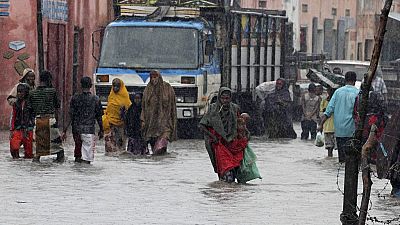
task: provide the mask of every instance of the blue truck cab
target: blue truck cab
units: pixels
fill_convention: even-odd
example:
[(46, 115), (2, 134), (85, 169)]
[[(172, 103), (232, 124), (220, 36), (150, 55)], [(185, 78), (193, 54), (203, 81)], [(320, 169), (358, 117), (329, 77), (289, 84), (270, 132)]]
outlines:
[(145, 18), (128, 17), (111, 22), (105, 29), (99, 62), (95, 74), (95, 90), (103, 105), (107, 106), (107, 98), (110, 92), (112, 80), (118, 78), (122, 80), (126, 86), (129, 93), (143, 92), (150, 80), (149, 72), (154, 69), (160, 72), (164, 81), (168, 82), (174, 89), (176, 97), (178, 120), (194, 120), (200, 118), (205, 112), (207, 103), (219, 89), (221, 81), (220, 65), (218, 52), (207, 46), (213, 43), (214, 38), (211, 23), (197, 18), (168, 18), (157, 21), (149, 21)]
[(200, 119), (205, 113), (210, 103), (215, 102), (220, 87), (225, 86), (231, 88), (233, 92), (233, 101), (238, 104), (243, 112), (248, 112), (252, 118), (249, 124), (250, 131), (256, 134), (262, 134), (263, 126), (259, 101), (255, 92), (256, 87), (265, 82), (273, 81), (280, 77), (286, 77), (285, 68), (285, 53), (287, 49), (287, 39), (289, 27), (285, 11), (252, 9), (242, 9), (226, 1), (180, 0), (176, 1), (156, 0), (116, 0), (119, 8), (118, 18), (107, 25), (103, 33), (100, 55), (94, 75), (95, 90), (102, 102), (103, 106), (107, 106), (107, 98), (110, 92), (112, 80), (118, 78), (122, 80), (130, 93), (143, 92), (150, 79), (149, 74), (151, 70), (157, 70), (161, 73), (163, 80), (167, 82), (174, 88), (177, 105), (178, 129), (182, 134), (197, 130), (197, 125)]

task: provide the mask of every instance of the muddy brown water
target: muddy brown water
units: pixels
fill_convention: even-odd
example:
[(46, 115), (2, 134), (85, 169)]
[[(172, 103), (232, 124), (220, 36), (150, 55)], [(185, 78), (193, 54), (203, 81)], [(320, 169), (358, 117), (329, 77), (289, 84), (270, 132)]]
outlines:
[[(293, 225), (297, 224), (328, 225), (340, 224), (339, 217), (342, 207), (343, 197), (336, 184), (338, 171), (337, 151), (332, 159), (326, 158), (326, 151), (322, 148), (315, 147), (311, 141), (291, 140), (268, 140), (264, 138), (253, 138), (250, 144), (258, 158), (257, 164), (263, 179), (252, 181), (245, 185), (229, 184), (217, 181), (217, 176), (213, 172), (202, 140), (180, 140), (169, 145), (169, 154), (165, 156), (134, 158), (126, 155), (118, 157), (104, 156), (104, 142), (98, 142), (94, 163), (90, 165), (77, 164), (73, 162), (73, 145), (71, 136), (65, 145), (67, 160), (63, 164), (54, 163), (51, 157), (44, 158), (40, 164), (33, 163), (29, 160), (12, 160), (9, 154), (7, 135), (4, 131), (1, 135), (0, 150), (0, 224), (250, 224)], [(386, 180), (373, 179), (371, 215), (381, 220), (396, 218), (400, 213), (400, 201), (390, 197), (390, 184), (385, 190)], [(339, 172), (339, 186), (343, 190), (344, 165)], [(358, 193), (362, 193), (361, 180)], [(378, 192), (386, 198), (378, 198)]]

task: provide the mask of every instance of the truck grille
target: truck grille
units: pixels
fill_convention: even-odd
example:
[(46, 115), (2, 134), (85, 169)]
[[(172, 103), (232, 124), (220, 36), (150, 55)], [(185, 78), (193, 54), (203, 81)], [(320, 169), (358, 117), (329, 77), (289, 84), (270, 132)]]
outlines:
[(109, 95), (111, 88), (111, 86), (97, 86), (95, 87), (96, 95), (100, 97), (107, 96)]

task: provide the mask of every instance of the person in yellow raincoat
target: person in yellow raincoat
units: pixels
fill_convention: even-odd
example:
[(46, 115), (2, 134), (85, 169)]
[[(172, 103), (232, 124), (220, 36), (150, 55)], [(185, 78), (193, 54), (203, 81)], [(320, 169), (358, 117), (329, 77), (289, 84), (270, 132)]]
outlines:
[(105, 140), (105, 154), (108, 155), (118, 154), (122, 152), (126, 151), (126, 142), (127, 138), (125, 133), (124, 114), (131, 104), (128, 92), (122, 80), (115, 78), (112, 82), (112, 87), (110, 93), (108, 97), (108, 102), (107, 107), (103, 116), (103, 123), (105, 134), (104, 136)]
[[(336, 145), (334, 129), (334, 119), (332, 115), (331, 117), (327, 119), (323, 126), (324, 137), (324, 141), (325, 149), (327, 149), (328, 153), (328, 157), (333, 157), (333, 149), (334, 149)], [(320, 118), (322, 115), (325, 111), (328, 105), (331, 98), (332, 98), (333, 94), (336, 90), (330, 87), (327, 89), (328, 95), (327, 97), (323, 97), (320, 104)]]

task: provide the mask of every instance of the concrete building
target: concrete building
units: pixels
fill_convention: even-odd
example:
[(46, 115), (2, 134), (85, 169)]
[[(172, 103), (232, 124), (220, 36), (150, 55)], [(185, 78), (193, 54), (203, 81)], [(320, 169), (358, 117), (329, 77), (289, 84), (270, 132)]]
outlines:
[(242, 7), (249, 8), (260, 8), (286, 10), (289, 21), (293, 23), (294, 41), (294, 46), (297, 51), (312, 54), (319, 54), (323, 53), (328, 55), (331, 59), (351, 59), (355, 57), (354, 53), (356, 46), (356, 35), (355, 31), (356, 19), (356, 9), (357, 2), (353, 0), (266, 0), (268, 1), (260, 0), (241, 0)]
[[(61, 125), (66, 118), (69, 100), (79, 87), (79, 81), (82, 76), (92, 76), (96, 63), (92, 56), (92, 33), (105, 25), (114, 18), (111, 1), (53, 0), (42, 0), (44, 56), (45, 60), (45, 69), (50, 71), (53, 76), (53, 84), (56, 88), (61, 99), (62, 111), (64, 116), (61, 120)], [(0, 92), (0, 127), (7, 128), (8, 124), (11, 108), (6, 102), (6, 98), (11, 90), (18, 81), (24, 68), (29, 67), (38, 72), (37, 31), (36, 17), (37, 5), (37, 0), (2, 0), (0, 6), (0, 25), (2, 33), (0, 37), (0, 64), (2, 68), (0, 72), (0, 78), (2, 85)]]
[[(375, 33), (379, 24), (379, 16), (385, 0), (276, 0), (241, 0), (241, 6), (245, 8), (258, 8), (286, 10), (289, 21), (293, 23), (294, 43), (294, 47), (297, 51), (309, 54), (318, 54), (322, 53), (327, 54), (329, 58), (334, 59), (365, 60), (369, 60), (372, 54)], [(382, 60), (392, 60), (400, 58), (400, 52), (399, 41), (400, 0), (393, 0), (391, 11), (388, 22), (387, 31), (382, 53)]]
[[(385, 1), (383, 0), (357, 0), (357, 35), (356, 39), (357, 43), (357, 49), (356, 53), (357, 57), (356, 60), (370, 60), (372, 53), (374, 42), (374, 37), (379, 25), (379, 17)], [(387, 32), (385, 36), (384, 44), (382, 53), (382, 60), (392, 60), (400, 58), (399, 51), (400, 39), (399, 41), (400, 33), (399, 27), (400, 11), (400, 0), (393, 0), (392, 6), (387, 26)]]

